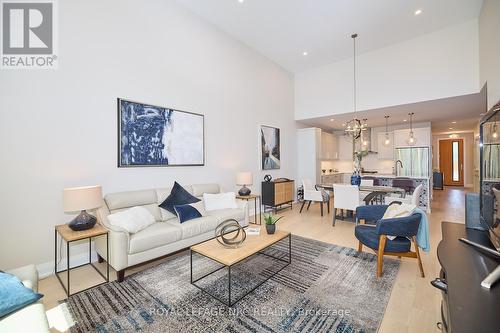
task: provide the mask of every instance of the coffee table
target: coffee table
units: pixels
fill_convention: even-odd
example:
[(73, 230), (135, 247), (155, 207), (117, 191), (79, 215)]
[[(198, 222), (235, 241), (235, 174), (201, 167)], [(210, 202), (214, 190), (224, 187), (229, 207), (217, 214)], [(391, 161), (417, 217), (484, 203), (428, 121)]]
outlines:
[[(190, 248), (190, 259), (191, 283), (198, 288), (224, 304), (230, 307), (252, 292), (268, 280), (274, 276), (291, 263), (291, 233), (285, 231), (277, 230), (274, 234), (270, 235), (266, 233), (264, 228), (262, 228), (260, 235), (256, 235), (248, 236), (241, 246), (237, 248), (228, 248), (224, 247), (214, 239), (195, 245)], [(254, 255), (263, 255), (287, 263), (284, 266), (237, 299), (232, 299), (231, 290), (231, 273), (233, 266), (249, 258)], [(228, 290), (229, 294), (228, 303), (195, 283), (214, 273), (227, 268)], [(222, 266), (194, 280), (193, 279), (193, 252), (221, 264)], [(276, 257), (263, 252), (266, 249), (288, 237), (288, 260)]]

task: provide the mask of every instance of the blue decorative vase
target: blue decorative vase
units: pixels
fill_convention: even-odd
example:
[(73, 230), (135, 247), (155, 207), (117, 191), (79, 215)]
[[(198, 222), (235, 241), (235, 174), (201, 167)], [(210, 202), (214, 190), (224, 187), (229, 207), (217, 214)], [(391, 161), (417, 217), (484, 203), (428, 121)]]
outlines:
[(351, 177), (351, 185), (355, 185), (359, 186), (361, 182), (361, 176), (359, 174), (355, 173), (353, 173), (353, 175)]

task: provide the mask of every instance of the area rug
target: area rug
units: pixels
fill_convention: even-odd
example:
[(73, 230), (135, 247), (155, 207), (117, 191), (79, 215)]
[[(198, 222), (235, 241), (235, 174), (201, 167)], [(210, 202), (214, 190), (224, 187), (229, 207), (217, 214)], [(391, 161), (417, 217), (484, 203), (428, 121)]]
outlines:
[[(70, 332), (298, 332), (376, 332), (381, 322), (399, 267), (399, 260), (384, 259), (384, 273), (382, 278), (376, 279), (376, 256), (369, 253), (359, 253), (355, 250), (309, 239), (292, 236), (292, 263), (273, 276), (271, 276), (286, 264), (282, 261), (259, 253), (231, 268), (231, 287), (235, 297), (252, 289), (260, 282), (265, 282), (230, 308), (226, 306), (190, 283), (190, 252), (185, 251), (175, 255), (157, 266), (129, 276), (122, 283), (112, 282), (75, 295), (68, 299), (67, 304), (71, 316), (75, 323)], [(222, 299), (227, 292), (227, 269), (224, 268), (197, 283)], [(199, 277), (221, 266), (195, 254), (193, 258), (194, 276)], [(266, 254), (288, 261), (288, 240), (286, 239), (266, 250)]]

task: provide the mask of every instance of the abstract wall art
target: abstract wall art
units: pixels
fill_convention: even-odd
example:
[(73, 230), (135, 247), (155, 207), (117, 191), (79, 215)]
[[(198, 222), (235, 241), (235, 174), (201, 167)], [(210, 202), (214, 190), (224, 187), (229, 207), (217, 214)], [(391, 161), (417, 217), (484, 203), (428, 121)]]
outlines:
[(267, 126), (261, 125), (261, 164), (262, 170), (280, 169), (280, 155), (281, 151), (280, 146), (280, 129), (278, 128)]
[(118, 99), (118, 167), (167, 166), (204, 166), (204, 116), (198, 114), (121, 99)]

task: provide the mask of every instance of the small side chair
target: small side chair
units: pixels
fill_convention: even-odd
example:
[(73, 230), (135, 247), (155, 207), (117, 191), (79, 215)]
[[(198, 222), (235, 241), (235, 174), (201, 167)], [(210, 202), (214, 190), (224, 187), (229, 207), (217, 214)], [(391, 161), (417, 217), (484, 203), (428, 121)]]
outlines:
[[(355, 228), (355, 236), (359, 241), (358, 252), (362, 252), (363, 246), (364, 245), (373, 250), (377, 255), (377, 278), (382, 277), (383, 263), (383, 255), (402, 257), (408, 257), (417, 259), (420, 272), (422, 278), (425, 276), (416, 237), (421, 219), (421, 214), (415, 213), (407, 217), (387, 219), (381, 219), (389, 205), (371, 205), (369, 206), (361, 206), (356, 209), (356, 217), (358, 223)], [(397, 236), (392, 240), (388, 239), (387, 236)], [(410, 250), (414, 243), (414, 252)], [(375, 223), (375, 225), (369, 225), (365, 223)]]

